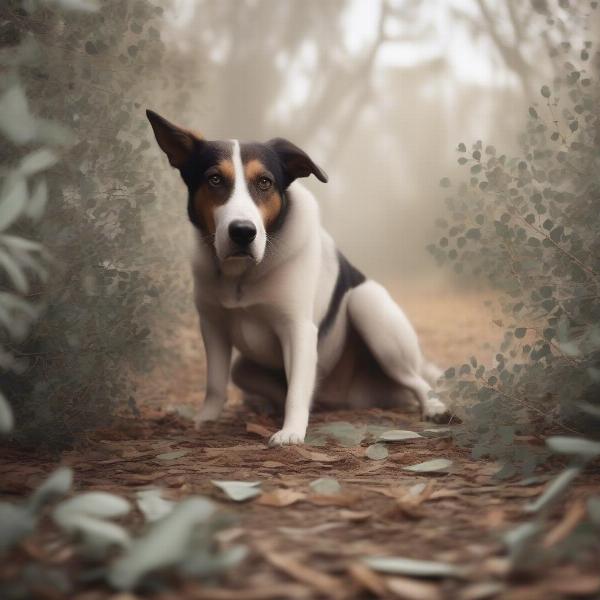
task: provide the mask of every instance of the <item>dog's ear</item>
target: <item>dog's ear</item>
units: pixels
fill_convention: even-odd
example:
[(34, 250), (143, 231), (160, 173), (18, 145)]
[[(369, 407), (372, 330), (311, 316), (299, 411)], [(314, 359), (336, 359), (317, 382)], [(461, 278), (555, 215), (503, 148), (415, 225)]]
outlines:
[(180, 169), (185, 165), (193, 151), (195, 144), (202, 140), (194, 134), (171, 123), (153, 111), (146, 110), (147, 117), (152, 127), (159, 146), (166, 154), (171, 165), (176, 168)]
[(329, 180), (327, 174), (313, 162), (311, 158), (301, 149), (288, 140), (281, 138), (276, 138), (271, 140), (267, 143), (277, 154), (281, 162), (286, 180), (285, 187), (292, 183), (296, 178), (307, 177), (313, 174), (322, 182), (326, 183)]

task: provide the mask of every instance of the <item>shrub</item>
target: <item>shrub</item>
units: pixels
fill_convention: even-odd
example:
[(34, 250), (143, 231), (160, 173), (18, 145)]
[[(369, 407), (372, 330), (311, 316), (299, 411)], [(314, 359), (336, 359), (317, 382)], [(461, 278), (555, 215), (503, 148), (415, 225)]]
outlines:
[(462, 142), (458, 147), (458, 163), (470, 172), (467, 180), (455, 186), (446, 177), (440, 184), (454, 192), (447, 200), (449, 218), (437, 221), (444, 233), (438, 243), (429, 247), (440, 263), (452, 263), (456, 273), (469, 275), (502, 292), (503, 319), (495, 323), (507, 330), (493, 366), (480, 364), (476, 357), (446, 371), (444, 393), (463, 408), (466, 424), (459, 437), (461, 441), (472, 446), (475, 457), (486, 455), (508, 461), (502, 475), (512, 474), (517, 465), (530, 472), (544, 453), (518, 443), (518, 435), (557, 429), (596, 433), (600, 409), (600, 240), (598, 233), (600, 210), (600, 183), (597, 176), (600, 165), (600, 87), (594, 73), (600, 57), (587, 41), (579, 54), (582, 68), (565, 62), (563, 74), (540, 89), (541, 101), (530, 107), (525, 133), (519, 139), (520, 155), (510, 157), (478, 140), (469, 150)]

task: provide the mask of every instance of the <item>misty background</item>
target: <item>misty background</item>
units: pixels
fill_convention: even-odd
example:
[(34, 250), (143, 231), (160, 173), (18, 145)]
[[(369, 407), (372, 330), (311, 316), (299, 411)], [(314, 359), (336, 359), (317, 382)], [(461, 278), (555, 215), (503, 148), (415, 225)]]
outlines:
[[(585, 31), (569, 14), (568, 26), (560, 21), (562, 9), (558, 6), (550, 19), (543, 1), (452, 0), (448, 2), (403, 0), (253, 1), (175, 0), (166, 4), (161, 36), (179, 71), (190, 78), (184, 85), (185, 100), (177, 112), (164, 107), (175, 90), (163, 89), (152, 98), (152, 108), (179, 124), (197, 129), (209, 139), (265, 140), (277, 136), (289, 138), (308, 152), (328, 173), (331, 181), (325, 186), (311, 179), (304, 182), (318, 197), (325, 225), (349, 257), (372, 275), (383, 278), (427, 278), (440, 276), (425, 248), (435, 236), (434, 220), (444, 209), (439, 180), (455, 173), (457, 143), (492, 139), (501, 152), (513, 151), (530, 102), (537, 97), (540, 83), (551, 79), (560, 61), (550, 54), (563, 37), (575, 46)], [(165, 159), (158, 157), (156, 168), (167, 168)], [(185, 195), (181, 185), (181, 211)]]

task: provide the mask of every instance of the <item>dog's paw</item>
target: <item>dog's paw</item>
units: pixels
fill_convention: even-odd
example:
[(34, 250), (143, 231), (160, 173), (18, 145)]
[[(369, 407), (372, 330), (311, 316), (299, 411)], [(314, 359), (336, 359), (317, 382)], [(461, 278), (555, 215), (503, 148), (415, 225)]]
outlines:
[(299, 445), (304, 442), (305, 432), (293, 430), (294, 429), (282, 429), (272, 436), (269, 441), (269, 447), (274, 447), (286, 445)]
[(205, 405), (197, 416), (194, 420), (195, 429), (199, 429), (207, 423), (214, 422), (218, 420), (222, 412), (222, 408), (217, 406), (211, 405)]
[(448, 424), (451, 418), (451, 414), (449, 410), (443, 402), (436, 398), (428, 398), (427, 402), (424, 408), (424, 412), (423, 416), (425, 420), (433, 422), (437, 424)]

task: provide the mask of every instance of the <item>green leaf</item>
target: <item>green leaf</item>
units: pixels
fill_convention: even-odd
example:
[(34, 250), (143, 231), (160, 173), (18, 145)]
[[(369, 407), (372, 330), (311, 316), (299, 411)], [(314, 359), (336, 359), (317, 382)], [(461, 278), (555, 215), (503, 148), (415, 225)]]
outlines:
[(381, 460), (387, 458), (389, 454), (387, 447), (383, 444), (377, 443), (368, 447), (365, 454), (369, 459), (374, 460)]
[(439, 458), (408, 466), (402, 468), (404, 470), (419, 473), (444, 472), (448, 470), (452, 466), (453, 462), (450, 460), (442, 458)]
[(19, 85), (14, 85), (5, 92), (0, 98), (0, 132), (4, 134), (8, 139), (16, 144), (23, 145), (33, 140), (36, 133), (36, 122), (34, 117), (30, 114), (27, 100), (23, 88)]
[(209, 523), (216, 513), (216, 506), (207, 499), (199, 497), (192, 497), (178, 503), (170, 514), (155, 523), (147, 533), (133, 542), (124, 555), (111, 565), (108, 572), (108, 581), (115, 588), (121, 590), (128, 590), (134, 588), (145, 575), (151, 572), (175, 565), (179, 562), (189, 557), (194, 550), (193, 541), (196, 534), (196, 527)]
[(46, 504), (52, 500), (65, 495), (69, 492), (72, 486), (73, 478), (73, 471), (68, 467), (60, 467), (49, 476), (33, 493), (28, 502), (28, 508), (32, 513), (36, 513)]
[(524, 511), (531, 513), (538, 512), (547, 506), (559, 497), (571, 484), (579, 475), (582, 469), (580, 466), (573, 466), (566, 469), (550, 482), (546, 489), (539, 498), (525, 506)]
[(8, 402), (0, 390), (0, 434), (6, 434), (10, 432), (13, 428), (14, 424), (14, 419), (12, 410)]
[(162, 498), (161, 490), (157, 489), (151, 489), (147, 490), (141, 490), (136, 493), (138, 507), (148, 522), (153, 522), (159, 520), (171, 512), (176, 503)]
[(57, 163), (59, 158), (57, 154), (51, 150), (44, 148), (33, 151), (26, 155), (22, 160), (19, 167), (20, 173), (25, 176), (30, 176), (47, 169), (51, 167)]
[(393, 557), (373, 556), (362, 559), (367, 566), (375, 571), (389, 574), (431, 578), (456, 577), (463, 577), (464, 570), (456, 566), (446, 563), (418, 560), (401, 557)]
[(380, 441), (391, 442), (408, 440), (422, 438), (420, 434), (416, 432), (407, 430), (390, 430), (381, 434), (378, 439)]
[(226, 481), (214, 481), (213, 479), (212, 483), (219, 488), (231, 499), (238, 502), (250, 499), (261, 494), (260, 486), (260, 482)]
[(20, 217), (24, 210), (27, 200), (27, 187), (25, 178), (21, 176), (12, 176), (7, 178), (0, 197), (0, 231), (6, 230), (11, 225)]
[(564, 436), (553, 436), (546, 439), (546, 445), (552, 450), (557, 453), (562, 454), (581, 456), (592, 458), (600, 455), (600, 442), (590, 440), (583, 438)]
[(547, 85), (543, 85), (541, 89), (541, 95), (546, 98), (548, 98), (551, 96), (551, 92), (549, 87)]
[(520, 327), (521, 328), (516, 328), (514, 331), (515, 338), (517, 338), (521, 339), (525, 337), (527, 330), (528, 329), (524, 328)]
[(341, 486), (337, 480), (332, 478), (320, 478), (313, 481), (309, 484), (312, 490), (316, 493), (322, 495), (336, 495), (340, 493), (342, 489)]
[(53, 518), (57, 524), (68, 530), (70, 529), (70, 522), (77, 515), (83, 515), (100, 518), (113, 518), (125, 515), (130, 512), (130, 505), (128, 501), (116, 495), (105, 492), (86, 492), (62, 502), (53, 509)]

